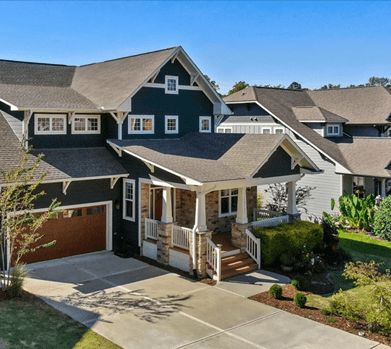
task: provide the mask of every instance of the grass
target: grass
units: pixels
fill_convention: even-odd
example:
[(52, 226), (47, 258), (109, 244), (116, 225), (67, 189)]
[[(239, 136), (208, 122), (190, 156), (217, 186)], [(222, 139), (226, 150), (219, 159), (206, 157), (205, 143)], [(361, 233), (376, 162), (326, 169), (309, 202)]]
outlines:
[(120, 347), (76, 321), (46, 304), (41, 300), (33, 296), (28, 296), (11, 300), (5, 300), (0, 302), (0, 312), (1, 316), (0, 329), (0, 349), (11, 349), (28, 348), (43, 349), (51, 348), (62, 349), (93, 349), (97, 348), (106, 349), (120, 349)]

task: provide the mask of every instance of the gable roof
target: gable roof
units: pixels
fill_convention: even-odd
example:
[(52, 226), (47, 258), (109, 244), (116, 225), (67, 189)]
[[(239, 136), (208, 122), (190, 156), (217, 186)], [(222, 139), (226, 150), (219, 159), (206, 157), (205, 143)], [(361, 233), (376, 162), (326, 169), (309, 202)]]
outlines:
[(317, 106), (299, 106), (297, 107), (292, 107), (293, 112), (298, 120), (302, 122), (331, 122), (344, 123), (348, 121), (348, 120), (342, 117)]
[(376, 177), (391, 178), (391, 139), (384, 137), (370, 138), (372, 137), (353, 137), (355, 138), (343, 139), (338, 139), (339, 143), (338, 146), (345, 157), (353, 174), (361, 176), (371, 176)]
[[(108, 140), (108, 143), (144, 161), (161, 168), (180, 177), (187, 177), (200, 183), (215, 182), (246, 179), (253, 176), (254, 172), (258, 169), (283, 142), (287, 140), (293, 144), (287, 135), (259, 135), (237, 134), (216, 134), (190, 133), (179, 139), (165, 139), (153, 140), (149, 139), (135, 140)], [(310, 169), (319, 170), (310, 160), (303, 159)]]

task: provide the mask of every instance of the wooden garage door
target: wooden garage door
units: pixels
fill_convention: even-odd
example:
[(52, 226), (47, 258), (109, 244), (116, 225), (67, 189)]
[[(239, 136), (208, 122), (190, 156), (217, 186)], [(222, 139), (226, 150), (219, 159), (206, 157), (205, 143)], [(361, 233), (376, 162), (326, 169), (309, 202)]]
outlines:
[(26, 254), (23, 258), (23, 263), (31, 263), (74, 255), (103, 250), (106, 248), (106, 206), (93, 206), (91, 207), (77, 208), (64, 210), (57, 214), (55, 218), (48, 221), (39, 229), (39, 233), (46, 235), (39, 241), (39, 245), (56, 240), (55, 246), (39, 249), (34, 252)]

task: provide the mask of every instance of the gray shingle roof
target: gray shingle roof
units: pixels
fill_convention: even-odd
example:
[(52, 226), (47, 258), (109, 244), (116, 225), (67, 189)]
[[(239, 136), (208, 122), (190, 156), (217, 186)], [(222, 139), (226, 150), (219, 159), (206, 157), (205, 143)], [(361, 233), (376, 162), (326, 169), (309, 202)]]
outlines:
[(126, 151), (134, 155), (179, 175), (188, 177), (203, 183), (244, 179), (252, 174), (271, 154), (286, 135), (252, 135), (230, 134), (209, 134), (191, 133), (179, 139), (149, 140), (109, 140), (113, 143), (121, 147)]
[(354, 137), (356, 138), (344, 139), (339, 139), (339, 142), (338, 146), (349, 164), (352, 173), (363, 176), (370, 176), (387, 178), (391, 178), (391, 168), (390, 164), (391, 158), (391, 139), (384, 137), (371, 138), (367, 137)]
[(307, 121), (308, 122), (314, 121), (327, 122), (333, 122), (344, 123), (348, 121), (348, 120), (340, 116), (330, 112), (322, 108), (315, 106), (302, 106), (298, 107), (291, 107), (298, 120), (303, 122)]

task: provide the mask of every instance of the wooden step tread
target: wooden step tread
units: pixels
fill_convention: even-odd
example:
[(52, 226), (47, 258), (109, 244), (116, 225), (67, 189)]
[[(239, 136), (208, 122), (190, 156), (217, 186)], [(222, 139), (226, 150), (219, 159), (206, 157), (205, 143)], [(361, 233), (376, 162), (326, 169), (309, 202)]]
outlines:
[(243, 267), (234, 269), (227, 270), (223, 272), (222, 270), (221, 280), (231, 277), (259, 269), (256, 263), (252, 263), (254, 264), (247, 265)]
[(242, 254), (238, 254), (226, 257), (223, 257), (221, 261), (222, 261), (222, 264), (227, 264), (232, 262), (249, 258), (249, 255), (246, 253), (240, 253)]
[(221, 269), (222, 271), (234, 269), (243, 267), (244, 266), (249, 265), (254, 263), (254, 261), (252, 258), (248, 257), (247, 258), (240, 260), (234, 261), (226, 264), (222, 264)]

